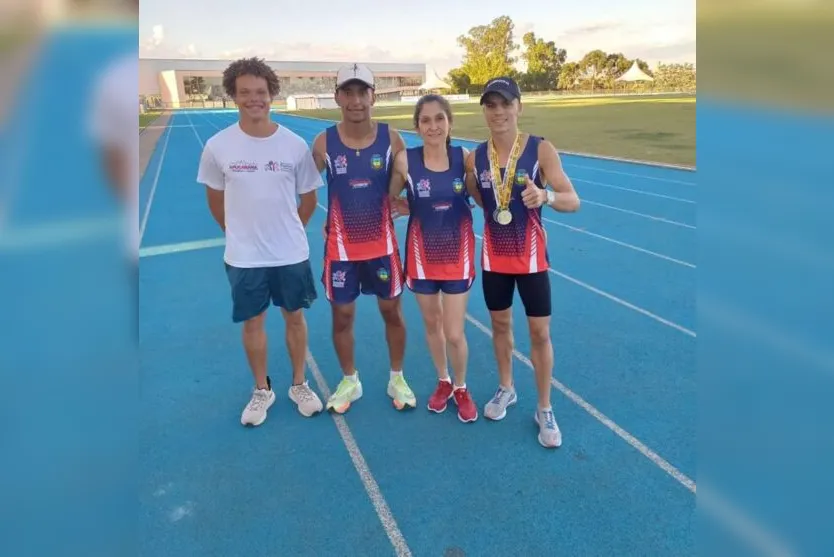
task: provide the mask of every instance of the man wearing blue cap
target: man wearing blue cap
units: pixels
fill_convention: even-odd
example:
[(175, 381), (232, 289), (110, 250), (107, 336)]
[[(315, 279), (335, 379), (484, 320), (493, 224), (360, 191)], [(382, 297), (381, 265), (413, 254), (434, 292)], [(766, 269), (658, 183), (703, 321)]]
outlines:
[(507, 408), (517, 402), (512, 376), (513, 337), (512, 332), (512, 305), (516, 286), (527, 315), (531, 346), (531, 358), (535, 372), (538, 395), (538, 406), (534, 418), (539, 427), (538, 441), (545, 447), (559, 447), (563, 440), (550, 403), (553, 354), (550, 336), (551, 297), (546, 233), (540, 216), (544, 204), (559, 212), (576, 212), (579, 208), (579, 198), (563, 169), (556, 148), (544, 138), (518, 131), (518, 119), (522, 112), (521, 92), (516, 81), (509, 77), (499, 77), (488, 81), (480, 101), (491, 137), (472, 151), (467, 159), (467, 186), (473, 198), (483, 208), (485, 221), (481, 254), (483, 295), (491, 317), (494, 349), (498, 366), (500, 384), (492, 400), (485, 405), (484, 414), (487, 419), (500, 420), (506, 416)]

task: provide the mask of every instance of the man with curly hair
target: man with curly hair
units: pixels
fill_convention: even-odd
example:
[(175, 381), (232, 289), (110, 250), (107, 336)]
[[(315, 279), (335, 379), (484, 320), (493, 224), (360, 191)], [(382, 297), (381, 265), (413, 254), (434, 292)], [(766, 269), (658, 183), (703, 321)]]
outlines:
[(309, 308), (317, 296), (309, 260), (309, 246), (305, 229), (317, 205), (317, 190), (323, 183), (307, 143), (298, 135), (273, 121), (270, 116), (271, 103), (279, 91), (279, 82), (273, 70), (260, 58), (244, 58), (231, 63), (222, 76), (224, 89), (238, 106), (239, 120), (216, 134), (207, 141), (202, 154), (197, 181), (206, 186), (209, 210), (226, 235), (224, 261), (231, 290), (233, 323), (243, 323), (243, 343), (255, 383), (251, 399), (243, 411), (241, 424), (259, 426), (276, 399), (267, 370), (267, 340), (265, 318), (270, 302), (280, 308), (286, 325), (286, 342), (292, 366), (292, 384), (288, 394), (301, 414), (308, 417), (322, 410), (322, 403), (305, 379), (305, 358), (308, 346), (307, 327), (303, 309)]

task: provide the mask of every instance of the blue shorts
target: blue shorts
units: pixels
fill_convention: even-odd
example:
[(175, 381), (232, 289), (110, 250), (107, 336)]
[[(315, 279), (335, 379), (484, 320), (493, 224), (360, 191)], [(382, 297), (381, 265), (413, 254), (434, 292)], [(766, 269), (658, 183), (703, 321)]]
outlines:
[(388, 300), (397, 298), (402, 292), (402, 269), (399, 253), (395, 252), (390, 255), (363, 261), (351, 261), (325, 260), (324, 270), (321, 279), (324, 286), (327, 299), (336, 304), (348, 304), (356, 300), (359, 294), (374, 295), (381, 299)]
[(269, 306), (271, 301), (274, 305), (291, 312), (304, 308), (310, 308), (317, 295), (309, 259), (299, 263), (284, 266), (251, 268), (240, 268), (225, 264), (230, 285), (233, 304), (232, 319), (235, 323), (246, 321), (263, 313)]
[(413, 292), (419, 294), (433, 295), (442, 292), (446, 294), (461, 294), (469, 291), (475, 279), (451, 280), (442, 280), (420, 279), (407, 278), (406, 283), (407, 287)]

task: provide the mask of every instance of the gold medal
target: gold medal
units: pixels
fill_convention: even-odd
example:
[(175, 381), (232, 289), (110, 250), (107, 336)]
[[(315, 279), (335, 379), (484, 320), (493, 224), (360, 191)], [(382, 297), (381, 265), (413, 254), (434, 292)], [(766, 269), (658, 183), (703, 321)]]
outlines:
[(509, 210), (509, 205), (512, 198), (512, 192), (515, 179), (515, 169), (520, 153), (520, 149), (521, 143), (520, 139), (521, 135), (517, 133), (513, 146), (508, 158), (503, 178), (501, 177), (500, 168), (497, 151), (493, 140), (489, 139), (489, 145), (488, 154), (493, 186), (493, 193), (495, 197), (496, 205), (496, 209), (493, 216), (495, 221), (502, 225), (506, 225), (512, 222), (512, 214)]

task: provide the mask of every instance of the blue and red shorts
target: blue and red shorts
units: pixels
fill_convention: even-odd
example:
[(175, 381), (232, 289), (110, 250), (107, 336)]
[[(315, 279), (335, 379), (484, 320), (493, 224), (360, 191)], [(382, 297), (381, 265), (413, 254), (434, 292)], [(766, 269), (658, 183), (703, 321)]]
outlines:
[(321, 279), (325, 289), (326, 298), (336, 304), (348, 304), (356, 300), (360, 294), (373, 295), (385, 300), (395, 299), (402, 294), (403, 286), (403, 273), (399, 253), (395, 252), (389, 255), (362, 261), (342, 261), (325, 259), (324, 271)]

